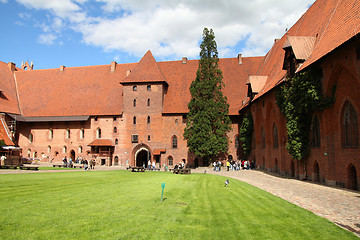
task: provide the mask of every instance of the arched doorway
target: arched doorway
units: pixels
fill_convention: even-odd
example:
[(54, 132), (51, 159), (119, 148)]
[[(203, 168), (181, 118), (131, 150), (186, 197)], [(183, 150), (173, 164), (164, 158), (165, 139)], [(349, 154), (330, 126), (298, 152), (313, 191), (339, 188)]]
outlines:
[(262, 168), (262, 169), (266, 170), (265, 159), (265, 157), (263, 157)]
[(72, 150), (70, 152), (70, 157), (72, 160), (73, 162), (75, 159), (75, 152), (76, 151)]
[(196, 169), (199, 165), (199, 161), (198, 158), (195, 158), (195, 167)]
[(312, 181), (315, 182), (319, 182), (320, 180), (320, 174), (319, 165), (317, 161), (315, 161), (314, 164), (313, 168)]
[(294, 160), (291, 160), (290, 172), (290, 176), (294, 178), (295, 176), (295, 167)]
[(119, 165), (119, 163), (118, 156), (115, 156), (114, 161), (114, 165)]
[(135, 154), (135, 165), (141, 167), (145, 166), (143, 167), (147, 168), (148, 164), (148, 160), (152, 158), (151, 157), (150, 153), (148, 149), (144, 147), (141, 147)]
[(357, 174), (355, 166), (352, 164), (350, 164), (347, 171), (347, 182), (346, 187), (353, 190), (358, 190)]

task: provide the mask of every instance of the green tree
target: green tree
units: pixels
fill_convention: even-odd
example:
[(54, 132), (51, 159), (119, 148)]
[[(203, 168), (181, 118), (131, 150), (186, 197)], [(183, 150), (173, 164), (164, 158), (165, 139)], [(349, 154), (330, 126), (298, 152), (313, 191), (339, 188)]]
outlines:
[(205, 162), (209, 161), (212, 157), (219, 155), (221, 153), (226, 153), (228, 149), (228, 141), (227, 134), (231, 129), (231, 122), (228, 115), (229, 111), (229, 105), (226, 98), (221, 91), (224, 86), (222, 79), (222, 73), (218, 66), (218, 57), (217, 46), (214, 33), (212, 29), (203, 28), (203, 40), (200, 46), (200, 59), (198, 68), (196, 78), (192, 83), (190, 87), (191, 99), (188, 105), (189, 112), (187, 116), (187, 124), (184, 133), (184, 137), (187, 141), (187, 145), (192, 152), (197, 156), (205, 158)]
[(243, 120), (240, 130), (240, 139), (242, 143), (242, 146), (244, 153), (245, 156), (249, 156), (250, 152), (251, 152), (252, 144), (253, 125), (253, 121), (251, 113), (250, 112), (246, 114)]

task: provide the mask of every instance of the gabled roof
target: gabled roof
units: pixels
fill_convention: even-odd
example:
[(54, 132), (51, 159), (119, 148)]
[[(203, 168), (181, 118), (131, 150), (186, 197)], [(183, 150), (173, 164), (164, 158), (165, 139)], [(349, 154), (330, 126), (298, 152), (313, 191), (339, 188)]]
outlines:
[(163, 74), (159, 68), (157, 63), (152, 54), (150, 50), (147, 51), (147, 52), (136, 66), (131, 72), (124, 80), (120, 82), (121, 84), (134, 83), (139, 83), (158, 82), (162, 82), (166, 83), (166, 81)]
[(297, 60), (306, 60), (311, 54), (313, 50), (315, 44), (316, 38), (314, 37), (294, 36), (288, 36), (283, 47), (283, 49), (285, 49), (289, 47), (291, 47)]
[(251, 86), (252, 92), (257, 94), (258, 93), (261, 91), (265, 84), (267, 80), (268, 76), (249, 76), (248, 81), (247, 80), (246, 84)]
[[(13, 64), (12, 63), (8, 63), (8, 64), (5, 63), (0, 61), (0, 90), (1, 88), (0, 97), (0, 112), (2, 112), (18, 114), (20, 113), (17, 96), (16, 87), (16, 81), (15, 83), (14, 73), (10, 70), (9, 65)], [(14, 71), (19, 71), (19, 69), (14, 67)]]

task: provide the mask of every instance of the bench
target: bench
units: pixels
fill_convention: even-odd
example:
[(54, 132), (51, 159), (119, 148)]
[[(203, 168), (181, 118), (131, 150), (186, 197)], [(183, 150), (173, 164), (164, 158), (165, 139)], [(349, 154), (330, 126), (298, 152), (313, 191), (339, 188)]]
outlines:
[(145, 168), (143, 167), (131, 167), (132, 172), (145, 172)]
[(62, 163), (53, 163), (52, 166), (55, 167), (64, 167), (64, 164)]
[(83, 164), (75, 163), (73, 163), (72, 166), (74, 168), (78, 168), (76, 167), (80, 168), (83, 168)]
[(176, 174), (191, 174), (191, 169), (187, 168), (183, 169), (172, 169), (173, 173)]
[(31, 165), (23, 165), (18, 167), (22, 170), (39, 170), (39, 166)]

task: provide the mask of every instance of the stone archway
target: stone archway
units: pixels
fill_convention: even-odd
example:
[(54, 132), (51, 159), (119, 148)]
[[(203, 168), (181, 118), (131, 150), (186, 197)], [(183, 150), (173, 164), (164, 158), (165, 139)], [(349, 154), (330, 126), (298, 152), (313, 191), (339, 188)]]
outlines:
[(279, 172), (278, 161), (276, 157), (275, 159), (274, 172), (277, 173)]
[(291, 160), (290, 172), (290, 176), (294, 178), (295, 176), (295, 167), (294, 160)]
[(75, 157), (75, 152), (76, 151), (72, 150), (70, 152), (70, 157), (74, 163)]
[(346, 188), (352, 189), (353, 190), (358, 190), (357, 172), (355, 166), (352, 164), (351, 163), (347, 169), (347, 175)]
[(148, 160), (151, 160), (151, 153), (149, 149), (146, 145), (142, 144), (134, 148), (133, 152), (134, 160), (134, 165), (136, 166), (143, 167), (143, 165), (146, 169), (148, 165)]
[(319, 182), (320, 180), (320, 170), (319, 165), (317, 161), (315, 161), (313, 166), (312, 181), (315, 182)]

